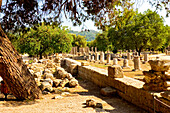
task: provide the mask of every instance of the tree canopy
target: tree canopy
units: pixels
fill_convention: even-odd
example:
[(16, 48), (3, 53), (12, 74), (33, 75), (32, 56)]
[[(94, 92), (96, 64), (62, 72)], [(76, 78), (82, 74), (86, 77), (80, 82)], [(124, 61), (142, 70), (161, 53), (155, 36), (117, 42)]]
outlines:
[(109, 39), (112, 43), (117, 49), (136, 49), (140, 54), (141, 50), (148, 48), (155, 49), (161, 48), (166, 41), (166, 40), (168, 36), (168, 31), (164, 25), (163, 22), (163, 17), (162, 17), (158, 14), (157, 13), (150, 10), (148, 10), (143, 13), (144, 14), (138, 13), (131, 19), (132, 20), (126, 22), (126, 24), (125, 24), (117, 29), (118, 28), (112, 27), (114, 28), (110, 28), (108, 36), (109, 36)]
[[(62, 16), (64, 16), (69, 19), (71, 19), (74, 25), (79, 25), (84, 21), (91, 19), (95, 21), (97, 26), (102, 29), (103, 29), (108, 25), (113, 24), (117, 24), (121, 18), (121, 16), (123, 12), (127, 12), (127, 19), (132, 9), (133, 1), (129, 0), (76, 0), (8, 0), (6, 1), (2, 0), (0, 1), (0, 5), (2, 12), (1, 23), (2, 27), (5, 31), (10, 29), (14, 31), (15, 30), (19, 28), (23, 28), (19, 30), (21, 30), (25, 27), (37, 24), (43, 21), (46, 22), (55, 22), (59, 23), (62, 22)], [(168, 1), (149, 0), (150, 3), (160, 9), (163, 5), (167, 11), (167, 14), (169, 14), (169, 5)], [(2, 2), (3, 6), (1, 7)]]
[[(47, 55), (53, 53), (68, 52), (71, 50), (73, 38), (72, 37), (68, 32), (69, 31), (65, 28), (60, 28), (56, 26), (48, 25), (46, 25), (43, 23), (37, 27), (35, 28), (37, 29), (30, 28), (27, 33), (22, 34), (21, 32), (18, 39), (17, 37), (17, 40), (12, 41), (14, 45), (20, 53), (28, 53), (28, 54), (33, 56), (38, 55), (40, 55), (40, 58), (42, 58), (42, 55)], [(15, 44), (16, 43), (18, 44)]]

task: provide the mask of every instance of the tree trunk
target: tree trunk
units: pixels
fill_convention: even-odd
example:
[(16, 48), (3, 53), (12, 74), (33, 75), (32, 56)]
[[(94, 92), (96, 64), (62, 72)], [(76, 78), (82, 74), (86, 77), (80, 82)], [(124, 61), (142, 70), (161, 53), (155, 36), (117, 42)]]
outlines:
[(27, 68), (27, 67), (24, 63), (21, 56), (14, 48), (10, 41), (0, 26), (0, 70), (0, 75), (5, 83), (10, 92), (17, 98), (20, 99), (35, 99), (40, 97), (41, 92), (36, 83), (33, 77)]

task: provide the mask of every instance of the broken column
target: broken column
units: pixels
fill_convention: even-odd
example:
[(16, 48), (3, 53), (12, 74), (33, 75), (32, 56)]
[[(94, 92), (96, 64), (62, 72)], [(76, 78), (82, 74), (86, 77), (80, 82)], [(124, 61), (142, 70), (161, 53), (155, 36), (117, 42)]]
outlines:
[(117, 58), (113, 58), (113, 65), (117, 65), (118, 63), (118, 62)]
[(95, 47), (95, 54), (97, 51), (97, 47)]
[(99, 60), (99, 56), (97, 52), (95, 54), (95, 61), (97, 62)]
[(100, 63), (104, 63), (104, 53), (102, 52), (100, 52)]
[(140, 65), (140, 57), (138, 56), (134, 56), (134, 67), (133, 71), (136, 71), (141, 70)]
[(148, 54), (146, 53), (144, 53), (144, 62), (147, 62), (148, 60)]
[(131, 60), (131, 55), (129, 51), (127, 54), (127, 59), (130, 60)]
[(105, 64), (110, 64), (111, 54), (109, 52), (107, 55), (107, 63)]
[(123, 62), (123, 68), (130, 68), (128, 64), (128, 60), (126, 59), (124, 59)]
[(151, 67), (151, 70), (147, 71), (143, 71), (144, 76), (145, 74), (144, 81), (145, 83), (143, 87), (145, 90), (158, 91), (162, 91), (167, 90), (168, 85), (166, 84), (169, 83), (165, 80), (167, 80), (165, 72), (167, 72), (168, 71), (170, 66), (170, 62), (168, 61), (155, 60), (151, 60), (147, 63), (149, 63)]

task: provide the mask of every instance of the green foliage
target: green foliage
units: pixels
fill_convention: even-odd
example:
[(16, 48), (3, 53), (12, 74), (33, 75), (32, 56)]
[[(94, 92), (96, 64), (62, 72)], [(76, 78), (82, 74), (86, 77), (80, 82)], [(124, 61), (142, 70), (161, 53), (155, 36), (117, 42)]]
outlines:
[(81, 47), (86, 47), (87, 43), (86, 38), (85, 40), (85, 36), (81, 36), (81, 35), (76, 36), (76, 34), (71, 34), (73, 38), (72, 46), (74, 47), (77, 46), (78, 48)]
[(92, 43), (95, 48), (96, 46), (99, 51), (104, 51), (104, 52), (108, 50), (112, 50), (112, 43), (110, 42), (108, 36), (107, 38), (108, 32), (105, 31), (105, 32), (98, 34), (97, 34), (96, 38)]
[(117, 28), (115, 27), (109, 29), (109, 34), (108, 32), (109, 39), (115, 47), (115, 48), (120, 49), (136, 49), (139, 53), (144, 49), (148, 48), (152, 49), (156, 49), (161, 48), (166, 41), (167, 37), (167, 30), (164, 25), (163, 22), (163, 17), (159, 17), (161, 16), (155, 12), (151, 11), (152, 10), (148, 10), (144, 12), (144, 14), (138, 13), (131, 19), (120, 25), (123, 25)]
[(26, 33), (24, 34), (20, 33), (20, 36), (18, 40), (17, 41), (19, 44), (17, 48), (18, 48), (19, 52), (24, 53), (28, 53), (28, 54), (33, 56), (37, 55), (41, 55), (39, 56), (42, 57), (42, 55), (47, 55), (53, 53), (68, 52), (71, 50), (72, 44), (73, 39), (71, 35), (69, 34), (67, 29), (63, 27), (64, 28), (60, 28), (56, 26), (50, 25), (44, 25), (44, 22), (41, 26), (40, 24), (38, 27), (29, 28), (31, 29)]
[(94, 30), (86, 31), (80, 31), (82, 32), (76, 31), (72, 31), (71, 29), (70, 33), (76, 34), (78, 37), (78, 35), (85, 36), (85, 37), (87, 41), (91, 41), (95, 39), (95, 37), (98, 32)]

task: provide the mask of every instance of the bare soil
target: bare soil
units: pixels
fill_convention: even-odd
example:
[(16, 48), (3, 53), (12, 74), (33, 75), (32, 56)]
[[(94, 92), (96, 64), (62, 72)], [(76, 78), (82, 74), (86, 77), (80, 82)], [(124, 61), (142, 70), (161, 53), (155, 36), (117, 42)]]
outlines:
[[(42, 95), (42, 99), (38, 99), (33, 101), (28, 100), (22, 101), (16, 100), (13, 96), (9, 95), (7, 100), (4, 100), (4, 95), (0, 93), (0, 112), (3, 113), (97, 113), (141, 113), (145, 112), (145, 111), (129, 103), (117, 96), (111, 97), (105, 97), (100, 94), (100, 88), (94, 84), (88, 81), (78, 78), (79, 82), (80, 85), (75, 88), (70, 88), (70, 94), (69, 96), (65, 96), (64, 95), (62, 99), (51, 99), (55, 96), (59, 96), (59, 94), (52, 94)], [(93, 99), (98, 103), (102, 103), (103, 107), (103, 109), (97, 108), (87, 107), (86, 108), (85, 103), (87, 99)]]

